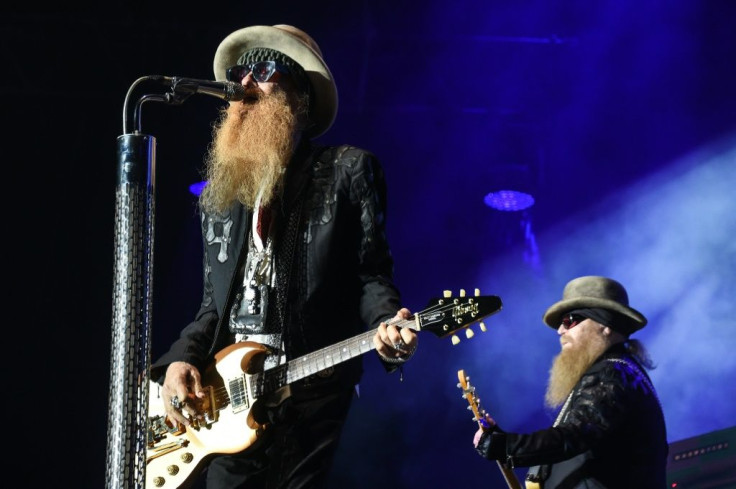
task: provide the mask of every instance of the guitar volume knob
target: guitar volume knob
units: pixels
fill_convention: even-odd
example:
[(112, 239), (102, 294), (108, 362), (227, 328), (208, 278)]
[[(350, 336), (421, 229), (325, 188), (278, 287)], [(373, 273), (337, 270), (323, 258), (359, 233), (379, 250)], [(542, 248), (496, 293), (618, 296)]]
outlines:
[(188, 452), (185, 453), (181, 455), (181, 459), (184, 463), (188, 463), (192, 462), (193, 458), (193, 457), (192, 453)]
[(152, 481), (155, 487), (162, 487), (164, 484), (165, 483), (165, 479), (163, 477), (157, 476), (159, 477), (154, 477)]
[(172, 465), (174, 464), (167, 466), (167, 469), (166, 469), (169, 475), (176, 475), (179, 471), (179, 467), (176, 465)]

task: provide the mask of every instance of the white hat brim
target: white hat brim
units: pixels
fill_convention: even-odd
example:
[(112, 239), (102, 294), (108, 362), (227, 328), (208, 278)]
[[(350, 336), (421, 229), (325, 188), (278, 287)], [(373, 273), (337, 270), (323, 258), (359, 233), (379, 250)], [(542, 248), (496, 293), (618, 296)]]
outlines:
[(324, 133), (332, 126), (337, 113), (338, 99), (336, 86), (332, 75), (321, 54), (295, 35), (279, 27), (258, 25), (240, 29), (233, 32), (223, 39), (216, 51), (213, 64), (215, 80), (223, 82), (226, 78), (226, 70), (237, 63), (242, 54), (252, 48), (268, 48), (276, 50), (291, 58), (303, 68), (313, 88), (312, 112), (310, 117), (314, 125), (305, 132), (311, 137), (316, 137)]

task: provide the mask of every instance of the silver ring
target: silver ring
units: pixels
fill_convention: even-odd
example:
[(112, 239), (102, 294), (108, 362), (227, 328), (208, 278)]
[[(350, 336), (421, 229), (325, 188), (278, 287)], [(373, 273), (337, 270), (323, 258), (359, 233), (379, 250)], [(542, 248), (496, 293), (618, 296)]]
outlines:
[(174, 409), (179, 410), (182, 408), (182, 403), (179, 399), (178, 396), (175, 396), (170, 399), (170, 403), (173, 408), (174, 406)]
[(393, 344), (394, 349), (398, 350), (402, 350), (405, 346), (405, 342), (404, 344), (403, 340), (399, 340), (398, 342)]

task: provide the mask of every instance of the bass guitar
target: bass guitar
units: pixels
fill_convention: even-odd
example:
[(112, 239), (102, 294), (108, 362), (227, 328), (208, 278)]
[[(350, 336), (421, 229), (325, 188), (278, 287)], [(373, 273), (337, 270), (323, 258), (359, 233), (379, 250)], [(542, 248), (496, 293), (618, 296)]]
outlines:
[[(145, 488), (177, 488), (190, 484), (204, 467), (206, 461), (211, 455), (241, 452), (252, 446), (268, 426), (257, 421), (255, 414), (263, 404), (274, 405), (289, 396), (291, 383), (323, 371), (374, 349), (373, 338), (375, 329), (289, 361), (277, 367), (265, 370), (259, 368), (267, 351), (265, 346), (252, 342), (241, 342), (228, 346), (215, 355), (215, 362), (206, 369), (202, 377), (207, 397), (196, 400), (198, 410), (204, 414), (203, 419), (191, 419), (192, 426), (174, 425), (165, 415), (159, 384), (150, 382), (145, 478)], [(427, 307), (409, 319), (389, 322), (399, 327), (407, 327), (417, 331), (429, 331), (442, 339), (502, 309), (502, 302), (498, 296), (481, 296), (476, 288), (474, 297), (466, 297), (463, 290), (457, 298), (446, 291), (442, 299), (432, 299)]]
[[(480, 406), (480, 402), (475, 392), (475, 387), (470, 384), (470, 377), (465, 374), (464, 370), (458, 370), (458, 377), (459, 381), (458, 386), (463, 392), (463, 396), (469, 404), (468, 409), (473, 412), (473, 420), (477, 422), (479, 427), (485, 430), (488, 426), (485, 420), (486, 412)], [(507, 484), (510, 489), (522, 489), (522, 486), (512, 469), (501, 462), (497, 461), (498, 466)]]

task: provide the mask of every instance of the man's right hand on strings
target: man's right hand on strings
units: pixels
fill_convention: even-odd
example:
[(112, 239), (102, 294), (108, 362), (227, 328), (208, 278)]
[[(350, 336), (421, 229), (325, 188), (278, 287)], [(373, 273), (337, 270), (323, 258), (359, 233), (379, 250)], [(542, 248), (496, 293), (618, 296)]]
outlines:
[(203, 399), (206, 395), (201, 384), (201, 377), (198, 369), (190, 363), (180, 361), (170, 363), (167, 369), (162, 391), (162, 397), (166, 414), (170, 420), (189, 426), (191, 422), (187, 415), (196, 418), (201, 416), (196, 407), (195, 398)]

